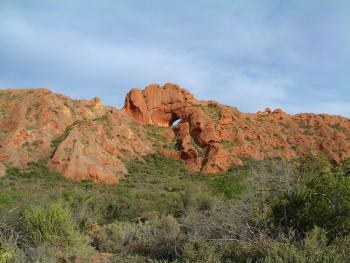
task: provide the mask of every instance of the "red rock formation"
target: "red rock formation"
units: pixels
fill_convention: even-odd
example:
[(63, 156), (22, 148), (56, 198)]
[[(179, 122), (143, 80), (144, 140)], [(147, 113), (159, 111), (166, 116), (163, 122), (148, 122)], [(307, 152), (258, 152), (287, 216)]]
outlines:
[[(257, 159), (262, 159), (270, 157), (279, 157), (290, 159), (309, 154), (323, 155), (332, 160), (337, 161), (350, 156), (350, 123), (349, 119), (339, 116), (308, 114), (289, 115), (280, 109), (273, 110), (266, 108), (264, 112), (259, 112), (255, 114), (245, 114), (235, 108), (222, 105), (216, 102), (197, 101), (188, 91), (173, 84), (166, 84), (162, 87), (155, 85), (151, 85), (144, 90), (134, 89), (127, 95), (123, 111), (142, 123), (167, 127), (174, 130), (179, 144), (178, 155), (191, 171), (201, 171), (209, 173), (215, 173), (227, 170), (233, 164), (241, 164), (240, 157), (247, 157)], [(177, 118), (182, 120), (176, 127), (170, 127)], [(204, 155), (199, 157), (199, 151), (203, 151)]]
[[(183, 161), (189, 170), (195, 172), (216, 173), (227, 170), (230, 166), (242, 164), (240, 158), (245, 157), (260, 159), (275, 157), (290, 159), (310, 154), (322, 155), (336, 162), (350, 156), (350, 119), (339, 116), (308, 114), (289, 115), (280, 109), (272, 110), (268, 108), (255, 114), (246, 114), (233, 107), (225, 106), (213, 101), (199, 101), (188, 91), (174, 84), (165, 84), (164, 86), (152, 85), (143, 90), (134, 89), (129, 92), (125, 100), (124, 108), (120, 111), (112, 107), (103, 107), (100, 99), (84, 100), (75, 100), (59, 94), (55, 94), (46, 89), (0, 90), (0, 176), (5, 174), (6, 166), (25, 167), (29, 162), (47, 159), (50, 168), (61, 173), (69, 179), (88, 179), (104, 183), (116, 183), (128, 173), (125, 164), (129, 159), (141, 159), (145, 155), (159, 150), (166, 155)], [(150, 127), (161, 129), (164, 140), (153, 138), (149, 131)], [(173, 127), (175, 120), (181, 121)]]
[[(218, 136), (215, 122), (203, 109), (203, 107), (208, 108), (218, 103), (197, 101), (190, 92), (181, 88), (177, 85), (168, 83), (161, 87), (158, 85), (150, 85), (144, 90), (134, 89), (130, 91), (126, 98), (124, 107), (122, 110), (137, 120), (145, 124), (149, 124), (166, 127), (170, 127), (174, 121), (180, 119), (181, 123), (174, 130), (180, 145), (179, 153), (180, 157), (191, 171), (201, 171), (211, 173), (215, 173), (227, 170), (233, 164), (239, 164), (242, 162), (237, 158), (231, 158), (225, 149), (220, 144), (220, 140)], [(195, 146), (196, 146), (205, 152), (205, 156), (199, 156), (198, 151)]]
[(102, 107), (100, 99), (96, 98), (90, 100), (73, 100), (65, 96), (53, 93), (46, 89), (33, 89), (29, 90), (1, 90), (0, 103), (1, 110), (0, 115), (0, 175), (5, 166), (25, 167), (28, 162), (44, 159), (49, 159), (49, 167), (61, 173), (68, 178), (75, 179), (91, 179), (97, 182), (108, 183), (116, 183), (128, 173), (124, 163), (131, 158), (142, 158), (142, 156), (153, 152), (151, 145), (146, 138), (146, 133), (143, 127), (113, 107)]

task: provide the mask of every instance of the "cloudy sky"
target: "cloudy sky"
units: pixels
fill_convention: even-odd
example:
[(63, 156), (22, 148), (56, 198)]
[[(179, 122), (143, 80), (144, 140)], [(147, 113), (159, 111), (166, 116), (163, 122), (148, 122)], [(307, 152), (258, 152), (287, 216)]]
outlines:
[(47, 87), (55, 91), (77, 98), (102, 97), (104, 104), (122, 107), (127, 90), (136, 87), (142, 88), (152, 83), (175, 82), (188, 89), (200, 99), (213, 99), (226, 104), (236, 106), (246, 112), (255, 112), (268, 106), (272, 108), (279, 107), (291, 113), (308, 112), (340, 114), (350, 118), (350, 1), (342, 0), (317, 1), (253, 0), (177, 0), (136, 0), (132, 1), (114, 0), (0, 0), (0, 88), (19, 87)]

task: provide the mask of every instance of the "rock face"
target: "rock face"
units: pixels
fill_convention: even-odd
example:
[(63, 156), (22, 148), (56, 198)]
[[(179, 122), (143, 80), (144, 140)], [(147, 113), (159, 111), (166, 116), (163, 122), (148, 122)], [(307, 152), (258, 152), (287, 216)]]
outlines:
[(61, 173), (68, 178), (75, 179), (88, 179), (103, 183), (116, 183), (123, 177), (128, 173), (124, 162), (132, 158), (142, 158), (142, 156), (154, 152), (147, 140), (143, 126), (139, 124), (115, 108), (102, 106), (100, 99), (96, 98), (91, 100), (73, 100), (65, 96), (53, 93), (46, 89), (29, 89), (24, 90), (1, 90), (0, 95), (0, 176), (4, 166), (25, 167), (28, 162), (36, 161), (47, 158), (49, 167)]
[(181, 88), (175, 84), (165, 84), (163, 88), (158, 85), (154, 84), (149, 86), (142, 91), (136, 88), (131, 90), (128, 94), (125, 100), (125, 104), (123, 111), (127, 113), (140, 122), (146, 124), (152, 124), (166, 127), (170, 126), (175, 120), (179, 118), (176, 114), (181, 114), (181, 109), (186, 108), (187, 105), (195, 101), (194, 97), (186, 90)]
[[(217, 131), (215, 121), (202, 108), (210, 106), (212, 102), (197, 101), (189, 91), (181, 88), (177, 85), (168, 83), (161, 87), (158, 85), (150, 85), (142, 91), (138, 89), (134, 89), (130, 91), (126, 98), (124, 108), (121, 110), (142, 123), (166, 127), (170, 127), (175, 121), (180, 120), (180, 124), (173, 129), (177, 141), (179, 158), (185, 162), (190, 171), (201, 171), (209, 173), (214, 173), (227, 170), (233, 164), (240, 164), (241, 162), (238, 158), (231, 156), (221, 144)], [(196, 147), (205, 150), (205, 156), (200, 156)]]
[(56, 94), (47, 89), (28, 89), (0, 90), (0, 176), (4, 175), (7, 167), (12, 166), (23, 168), (30, 162), (46, 159), (50, 168), (61, 173), (67, 178), (80, 180), (89, 179), (97, 182), (114, 184), (127, 175), (126, 162), (133, 159), (142, 160), (143, 156), (160, 150), (163, 154), (183, 161), (189, 170), (195, 172), (216, 173), (225, 171), (233, 165), (240, 165), (242, 157), (261, 159), (272, 157), (291, 159), (309, 154), (322, 155), (334, 161), (339, 161), (350, 156), (350, 119), (339, 116), (308, 114), (289, 115), (280, 109), (272, 110), (268, 108), (264, 111), (253, 114), (242, 113), (236, 108), (223, 105), (213, 101), (199, 101), (188, 91), (174, 84), (165, 84), (164, 86), (150, 85), (143, 90), (133, 89), (127, 95), (122, 111), (115, 108), (102, 106), (100, 99), (84, 100), (75, 100), (60, 94)]
[[(268, 108), (255, 114), (246, 114), (233, 107), (225, 106), (213, 101), (200, 101), (196, 99), (186, 90), (174, 84), (166, 84), (162, 87), (158, 85), (151, 85), (142, 91), (138, 89), (131, 90), (126, 98), (123, 111), (133, 118), (144, 124), (168, 127), (173, 131), (176, 148), (172, 150), (163, 149), (164, 153), (172, 157), (176, 156), (185, 162), (189, 170), (210, 173), (225, 171), (233, 164), (241, 164), (240, 157), (247, 157), (257, 159), (262, 159), (270, 157), (279, 157), (289, 159), (310, 154), (322, 155), (336, 162), (350, 156), (350, 119), (339, 116), (308, 114), (288, 115), (280, 109), (272, 110)], [(174, 120), (180, 120), (179, 124), (173, 127)]]

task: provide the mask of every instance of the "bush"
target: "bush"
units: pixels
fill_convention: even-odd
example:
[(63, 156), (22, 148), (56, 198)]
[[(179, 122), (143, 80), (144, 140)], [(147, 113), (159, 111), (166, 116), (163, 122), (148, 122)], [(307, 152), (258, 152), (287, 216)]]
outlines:
[(18, 247), (9, 244), (0, 248), (0, 263), (24, 263), (26, 262), (25, 257), (23, 253)]
[(177, 221), (171, 216), (165, 216), (160, 219), (155, 221), (153, 225), (155, 228), (155, 233), (154, 233), (158, 238), (160, 242), (170, 242), (176, 240), (180, 233), (180, 227)]
[(116, 222), (99, 228), (93, 235), (93, 245), (99, 250), (104, 252), (119, 253), (124, 254), (134, 252), (146, 254), (159, 259), (174, 259), (175, 257), (176, 243), (180, 234), (180, 227), (176, 220), (171, 216), (165, 216), (167, 217), (158, 218), (153, 221), (144, 223)]
[(69, 247), (80, 246), (88, 243), (88, 239), (77, 231), (73, 222), (67, 209), (63, 208), (61, 204), (57, 203), (49, 206), (39, 207), (41, 206), (32, 207), (25, 210), (23, 216), (23, 220), (24, 228), (28, 236), (33, 243), (33, 244), (37, 246), (41, 244), (47, 243), (55, 247)]
[(221, 262), (221, 258), (220, 254), (217, 253), (215, 247), (206, 242), (188, 242), (184, 245), (183, 250), (183, 261), (186, 263), (200, 263), (204, 262), (211, 263), (219, 263)]
[[(93, 239), (93, 245), (98, 251), (96, 258), (118, 262), (282, 262), (314, 262), (327, 261), (350, 262), (349, 248), (350, 244), (349, 225), (349, 159), (332, 168), (329, 162), (319, 158), (311, 157), (290, 161), (275, 158), (261, 161), (244, 160), (245, 165), (217, 175), (189, 174), (181, 163), (157, 154), (145, 157), (146, 162), (132, 161), (128, 164), (129, 176), (116, 185), (95, 184), (90, 181), (79, 182), (65, 179), (50, 171), (44, 162), (32, 163), (25, 169), (8, 169), (7, 176), (0, 178), (0, 216), (6, 217), (6, 224), (19, 233), (18, 238), (0, 238), (0, 261), (29, 262), (72, 262), (76, 255), (76, 262), (90, 262), (81, 257), (88, 251), (87, 240), (75, 227), (78, 227)], [(42, 202), (49, 204), (61, 199), (65, 205), (58, 204), (41, 206)], [(288, 235), (291, 229), (295, 235)]]
[(226, 172), (218, 175), (214, 179), (212, 184), (215, 192), (219, 197), (222, 197), (227, 200), (237, 201), (238, 200), (245, 194), (247, 190), (247, 186), (245, 184), (243, 180), (244, 174), (240, 174), (241, 170), (234, 168)]
[[(114, 253), (127, 252), (128, 248), (127, 247), (133, 243), (135, 244), (139, 243), (140, 245), (146, 238), (145, 225), (126, 222), (118, 222), (106, 225), (98, 229), (93, 235), (93, 244), (99, 251), (108, 252)], [(132, 248), (129, 249), (132, 250)]]
[(203, 210), (201, 211), (210, 210), (213, 204), (214, 200), (212, 196), (210, 194), (206, 193), (202, 193), (197, 196), (196, 201), (198, 210)]
[(158, 200), (158, 209), (161, 214), (165, 215), (169, 214), (174, 216), (178, 218), (179, 217), (185, 213), (185, 206), (183, 202), (183, 199), (181, 194), (176, 192), (171, 192), (166, 194)]
[(148, 227), (145, 230), (147, 231), (145, 236), (146, 238), (143, 244), (145, 252), (154, 258), (161, 260), (168, 260), (172, 261), (176, 259), (178, 255), (177, 250), (178, 252), (180, 241), (180, 226), (176, 219), (172, 216), (168, 215), (154, 220), (150, 222)]
[(11, 262), (18, 263), (26, 262), (24, 253), (20, 249), (17, 244), (21, 242), (19, 235), (16, 231), (7, 225), (3, 223), (0, 223), (0, 263), (7, 263)]
[(326, 230), (329, 236), (344, 235), (350, 233), (350, 177), (342, 173), (335, 173), (326, 170), (323, 162), (316, 159), (314, 162), (307, 161), (307, 165), (302, 162), (299, 184), (294, 186), (290, 193), (280, 193), (273, 199), (270, 207), (269, 216), (272, 220), (275, 226), (281, 225), (285, 229), (292, 228), (302, 235), (314, 228), (316, 226), (320, 227)]
[(332, 246), (327, 246), (328, 241), (325, 230), (316, 227), (307, 234), (305, 239), (299, 243), (292, 243), (290, 239), (288, 242), (280, 242), (270, 241), (268, 250), (265, 257), (264, 256), (263, 262), (269, 263), (272, 262), (298, 262), (302, 263), (315, 262), (344, 262), (346, 261), (343, 255), (337, 253), (337, 250)]

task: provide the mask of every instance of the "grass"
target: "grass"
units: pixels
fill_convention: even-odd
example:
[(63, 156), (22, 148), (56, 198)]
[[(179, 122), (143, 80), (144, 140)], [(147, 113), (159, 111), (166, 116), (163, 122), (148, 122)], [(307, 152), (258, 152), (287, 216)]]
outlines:
[(0, 128), (0, 138), (2, 139), (3, 138), (8, 134), (8, 130), (4, 128)]
[(344, 127), (342, 127), (340, 123), (336, 123), (332, 125), (330, 125), (331, 128), (342, 132), (346, 132), (348, 130)]
[(237, 143), (238, 142), (234, 141), (221, 140), (221, 144), (224, 145), (225, 148), (228, 149), (226, 148), (231, 148), (233, 146), (237, 144)]
[(61, 203), (58, 203), (47, 206), (36, 206), (30, 207), (24, 210), (23, 217), (24, 228), (28, 234), (29, 237), (33, 243), (39, 245), (46, 242), (54, 246), (73, 246), (82, 242), (84, 238), (76, 229), (73, 221), (70, 216), (69, 210), (63, 207)]
[(254, 145), (255, 141), (255, 140), (247, 135), (243, 138), (250, 143), (253, 143)]
[(4, 119), (9, 119), (10, 117), (6, 110), (2, 108), (0, 108), (0, 118), (6, 120)]
[(235, 170), (231, 170), (231, 171), (215, 177), (212, 184), (215, 190), (215, 191), (218, 195), (223, 197), (224, 199), (233, 201), (238, 200), (246, 193), (248, 188), (244, 181), (243, 182), (243, 177), (237, 175)]
[(31, 106), (36, 110), (38, 110), (41, 105), (40, 102), (36, 102)]
[(204, 106), (200, 106), (200, 109), (206, 113), (206, 114), (217, 122), (220, 120), (221, 112), (221, 110), (217, 109), (218, 108)]
[(105, 114), (101, 117), (97, 119), (96, 120), (100, 122), (106, 127), (109, 129), (112, 129), (112, 126), (108, 118), (108, 113)]
[(7, 212), (17, 206), (15, 205), (20, 198), (22, 198), (24, 193), (22, 192), (18, 192), (16, 188), (15, 187), (11, 187), (7, 189), (2, 189), (1, 193), (0, 194), (0, 216), (4, 216), (6, 211)]
[(159, 149), (159, 148), (161, 145), (162, 144), (167, 144), (167, 140), (165, 136), (162, 134), (168, 129), (167, 127), (163, 127), (152, 125), (146, 125), (144, 126), (147, 132), (148, 137), (153, 141), (153, 145)]
[[(5, 176), (0, 179), (0, 218), (9, 218), (19, 223), (15, 227), (19, 228), (31, 242), (31, 252), (48, 245), (56, 253), (60, 249), (76, 248), (75, 255), (79, 252), (87, 255), (88, 245), (88, 236), (93, 239), (92, 245), (100, 252), (111, 252), (130, 263), (134, 254), (144, 263), (147, 257), (158, 260), (169, 259), (163, 262), (200, 262), (211, 257), (217, 262), (272, 262), (283, 255), (283, 259), (288, 259), (289, 253), (286, 248), (295, 246), (295, 253), (299, 253), (297, 247), (300, 240), (286, 241), (285, 246), (277, 238), (272, 240), (279, 228), (268, 229), (275, 226), (261, 216), (255, 221), (255, 214), (271, 204), (277, 193), (287, 193), (289, 182), (295, 188), (298, 175), (320, 179), (319, 172), (329, 164), (319, 159), (308, 159), (289, 162), (276, 158), (262, 161), (243, 159), (244, 166), (231, 168), (228, 172), (212, 175), (207, 175), (200, 173), (189, 173), (181, 162), (167, 158), (159, 154), (145, 156), (144, 161), (131, 160), (126, 164), (130, 174), (117, 185), (108, 185), (96, 184), (89, 180), (79, 181), (69, 180), (48, 169), (46, 160), (28, 164), (27, 169), (9, 168)], [(347, 173), (350, 161), (335, 170), (337, 174)], [(2, 225), (0, 220), (0, 258), (9, 251), (2, 250), (1, 229)], [(249, 237), (241, 242), (238, 237), (243, 234)], [(337, 193), (345, 193), (346, 185), (339, 183), (343, 190)], [(272, 261), (263, 261), (264, 257), (272, 257)], [(265, 252), (271, 246), (276, 246), (273, 251)], [(326, 252), (332, 247), (325, 247), (322, 251)], [(323, 187), (323, 182), (317, 183), (327, 190), (330, 187)], [(255, 255), (254, 250), (264, 254)], [(231, 256), (231, 261), (223, 260)], [(187, 243), (195, 240), (200, 243)], [(200, 261), (185, 261), (190, 260), (200, 259)], [(347, 243), (342, 241), (345, 248)]]
[(0, 200), (2, 200), (0, 214), (4, 214), (11, 207), (25, 207), (29, 205), (37, 205), (50, 203), (60, 200), (73, 209), (83, 204), (87, 205), (89, 210), (96, 215), (94, 218), (84, 219), (101, 223), (108, 222), (118, 219), (129, 220), (141, 217), (150, 210), (159, 215), (172, 214), (177, 217), (181, 215), (188, 207), (188, 199), (194, 200), (202, 192), (208, 193), (209, 198), (221, 198), (235, 200), (245, 192), (243, 177), (239, 177), (234, 171), (217, 175), (205, 175), (200, 173), (194, 174), (189, 173), (181, 162), (167, 158), (159, 154), (145, 156), (145, 162), (137, 161), (130, 161), (127, 166), (129, 173), (128, 177), (121, 180), (119, 185), (107, 185), (95, 184), (90, 181), (74, 181), (65, 179), (57, 173), (51, 171), (47, 168), (46, 160), (29, 164), (28, 169), (9, 168), (6, 176), (0, 179)]
[(174, 140), (173, 141), (163, 144), (163, 148), (165, 148), (171, 150), (177, 150), (175, 151), (179, 150), (179, 143), (181, 142)]
[(26, 117), (28, 117), (31, 113), (33, 109), (33, 107), (32, 106), (28, 107), (28, 108), (26, 112)]
[(204, 157), (204, 152), (202, 148), (194, 141), (192, 137), (191, 136), (190, 144), (197, 150), (198, 156), (203, 157)]
[(73, 127), (72, 126), (68, 126), (65, 130), (64, 133), (53, 140), (52, 141), (50, 147), (51, 145), (51, 148), (52, 152), (56, 152), (55, 151), (61, 142), (62, 142), (66, 139)]

